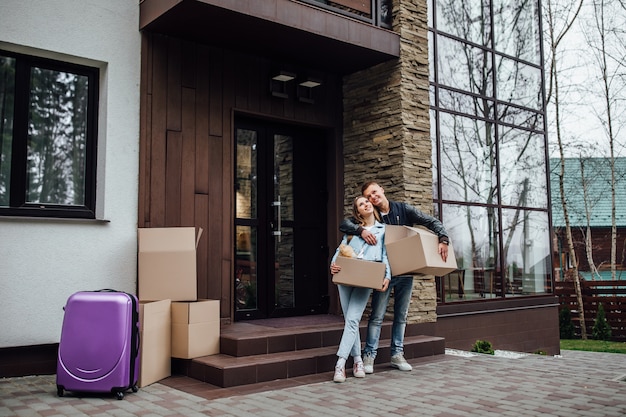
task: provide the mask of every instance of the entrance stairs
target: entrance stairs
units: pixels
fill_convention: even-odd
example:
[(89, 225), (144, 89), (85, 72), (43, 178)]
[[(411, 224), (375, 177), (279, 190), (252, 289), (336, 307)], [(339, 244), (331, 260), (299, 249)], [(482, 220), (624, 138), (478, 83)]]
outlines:
[[(331, 315), (315, 315), (311, 316), (256, 320), (223, 325), (221, 326), (220, 354), (190, 359), (172, 359), (172, 374), (182, 375), (220, 387), (225, 388), (328, 372), (330, 379), (337, 358), (336, 353), (343, 329), (343, 317)], [(404, 354), (406, 359), (410, 359), (445, 354), (445, 340), (439, 337), (416, 335), (410, 336), (408, 331), (405, 339)], [(391, 322), (384, 322), (375, 367), (390, 363), (389, 341), (391, 330)], [(361, 324), (361, 338), (364, 343), (367, 324), (364, 320)], [(347, 366), (351, 366), (350, 359)]]

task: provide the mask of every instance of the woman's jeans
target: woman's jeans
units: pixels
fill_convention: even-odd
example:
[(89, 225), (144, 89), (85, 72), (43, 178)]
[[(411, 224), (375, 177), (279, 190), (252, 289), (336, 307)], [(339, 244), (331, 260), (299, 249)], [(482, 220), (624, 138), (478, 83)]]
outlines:
[(411, 299), (413, 284), (413, 276), (394, 276), (391, 280), (388, 288), (386, 292), (374, 291), (372, 297), (372, 311), (368, 323), (366, 342), (363, 355), (375, 358), (377, 353), (382, 323), (386, 312), (392, 288), (394, 292), (394, 312), (391, 339), (390, 354), (393, 356), (399, 353), (403, 353), (403, 343), (409, 306)]
[(367, 304), (372, 289), (348, 286), (344, 285), (338, 285), (338, 290), (342, 309), (344, 317), (344, 328), (337, 354), (341, 358), (347, 359), (349, 355), (355, 357), (361, 355), (361, 342), (359, 330), (359, 326), (362, 316)]

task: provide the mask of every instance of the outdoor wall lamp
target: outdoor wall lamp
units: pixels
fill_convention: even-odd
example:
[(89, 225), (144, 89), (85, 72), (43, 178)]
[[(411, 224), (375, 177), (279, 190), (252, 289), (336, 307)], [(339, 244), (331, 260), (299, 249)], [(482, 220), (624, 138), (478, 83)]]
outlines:
[(298, 83), (297, 90), (297, 94), (299, 101), (311, 104), (315, 103), (314, 102), (314, 89), (322, 84), (322, 81), (312, 78), (307, 78)]
[(295, 79), (296, 75), (287, 71), (280, 70), (271, 77), (270, 82), (270, 91), (273, 96), (281, 98), (288, 98), (287, 87), (288, 82)]

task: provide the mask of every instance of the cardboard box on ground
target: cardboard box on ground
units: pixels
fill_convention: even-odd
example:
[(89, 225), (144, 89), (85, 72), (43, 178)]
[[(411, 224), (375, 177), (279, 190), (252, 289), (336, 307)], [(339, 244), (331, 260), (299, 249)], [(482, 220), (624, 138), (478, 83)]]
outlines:
[(197, 300), (197, 291), (196, 248), (202, 233), (201, 227), (196, 235), (195, 227), (170, 227), (166, 228), (138, 228), (138, 297), (140, 301), (140, 326), (142, 334), (140, 344), (142, 360), (138, 386), (143, 387), (171, 375), (171, 358), (176, 357), (189, 359), (219, 353), (220, 321), (219, 300)]
[(198, 357), (211, 355), (219, 353), (220, 343), (219, 339), (220, 335), (220, 325), (219, 300), (198, 300), (194, 302), (175, 302), (171, 304), (172, 312), (171, 316), (172, 320), (172, 347), (171, 356), (177, 358), (189, 359)]
[(138, 386), (141, 388), (165, 378), (171, 375), (171, 300), (161, 300), (152, 302), (140, 301), (140, 309), (139, 313), (140, 323), (140, 334), (141, 362)]

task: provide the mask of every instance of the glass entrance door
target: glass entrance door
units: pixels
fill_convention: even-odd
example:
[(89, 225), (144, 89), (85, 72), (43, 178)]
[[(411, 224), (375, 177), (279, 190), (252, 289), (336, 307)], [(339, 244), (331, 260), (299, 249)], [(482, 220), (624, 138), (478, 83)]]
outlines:
[[(236, 319), (247, 319), (321, 313), (326, 311), (326, 264), (326, 166), (324, 160), (325, 138), (322, 132), (313, 132), (250, 121), (239, 121), (236, 126), (235, 211), (235, 305)], [(317, 165), (311, 163), (311, 158), (315, 158)]]

